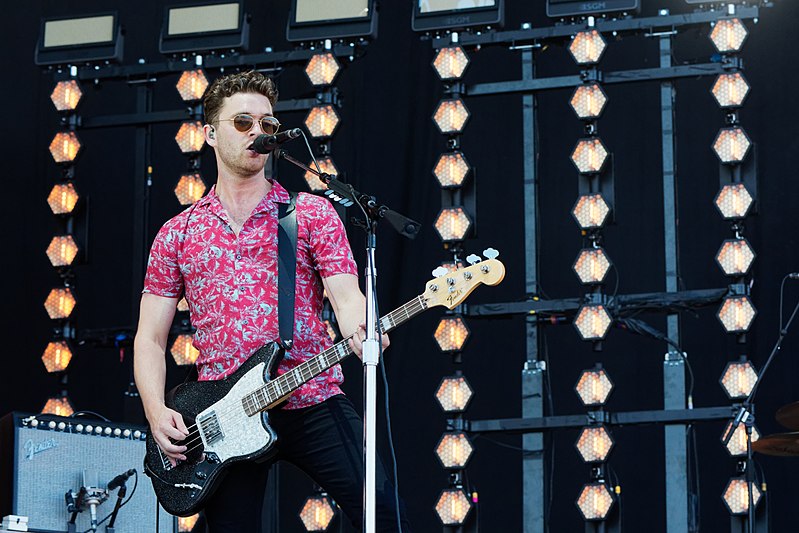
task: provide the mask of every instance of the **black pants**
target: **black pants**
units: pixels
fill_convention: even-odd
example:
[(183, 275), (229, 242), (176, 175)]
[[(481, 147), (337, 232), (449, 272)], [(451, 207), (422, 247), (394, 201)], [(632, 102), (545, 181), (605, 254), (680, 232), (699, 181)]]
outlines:
[[(260, 533), (262, 504), (270, 466), (277, 460), (288, 461), (304, 471), (333, 498), (356, 528), (361, 529), (363, 510), (363, 481), (364, 469), (362, 455), (363, 423), (346, 396), (340, 395), (312, 407), (293, 410), (275, 410), (270, 412), (270, 422), (278, 435), (277, 456), (269, 461), (259, 464), (248, 462), (233, 465), (204, 510), (209, 533)], [(381, 532), (398, 532), (393, 484), (389, 481), (382, 463), (378, 458), (376, 475), (377, 529)], [(402, 533), (410, 533), (410, 528), (402, 510)]]

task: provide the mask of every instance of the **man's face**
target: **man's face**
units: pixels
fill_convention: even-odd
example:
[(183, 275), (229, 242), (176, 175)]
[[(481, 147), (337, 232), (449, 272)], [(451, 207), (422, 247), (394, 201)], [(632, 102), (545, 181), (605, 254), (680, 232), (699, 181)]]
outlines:
[[(242, 177), (247, 177), (260, 173), (263, 169), (267, 156), (248, 149), (257, 136), (265, 133), (262, 129), (259, 119), (265, 116), (272, 116), (273, 108), (267, 97), (256, 93), (237, 93), (225, 99), (219, 113), (219, 119), (215, 127), (215, 134), (211, 139), (206, 131), (206, 141), (215, 148), (220, 171), (225, 170), (232, 174)], [(232, 120), (228, 120), (239, 114), (247, 114), (255, 119), (252, 128), (245, 132), (240, 132), (235, 128)]]

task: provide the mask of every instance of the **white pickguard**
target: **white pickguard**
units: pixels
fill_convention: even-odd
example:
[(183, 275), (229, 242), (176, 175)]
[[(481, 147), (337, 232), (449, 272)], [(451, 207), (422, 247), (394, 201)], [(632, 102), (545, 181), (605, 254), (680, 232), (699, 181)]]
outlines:
[(223, 398), (203, 411), (197, 416), (197, 420), (201, 420), (206, 413), (215, 412), (223, 437), (210, 445), (207, 444), (205, 435), (201, 435), (207, 452), (214, 452), (222, 462), (230, 458), (247, 455), (261, 449), (271, 441), (271, 435), (263, 428), (261, 413), (249, 417), (245, 412), (242, 402), (243, 396), (264, 385), (263, 376), (265, 364), (261, 362), (244, 375)]

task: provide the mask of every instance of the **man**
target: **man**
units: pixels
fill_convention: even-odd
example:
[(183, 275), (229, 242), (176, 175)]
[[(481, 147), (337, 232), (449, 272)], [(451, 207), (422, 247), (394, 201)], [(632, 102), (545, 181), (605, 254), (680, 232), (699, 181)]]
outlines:
[[(215, 151), (218, 170), (217, 183), (204, 198), (163, 225), (152, 246), (141, 303), (140, 319), (135, 342), (135, 377), (153, 438), (171, 461), (184, 460), (187, 448), (178, 443), (188, 435), (186, 420), (164, 404), (166, 342), (179, 297), (185, 294), (196, 331), (193, 342), (198, 351), (197, 368), (200, 381), (229, 377), (256, 349), (278, 339), (277, 258), (278, 203), (289, 203), (289, 193), (275, 181), (264, 179), (265, 156), (248, 149), (259, 134), (277, 132), (279, 124), (272, 111), (278, 94), (272, 81), (256, 71), (222, 76), (209, 87), (204, 98), (205, 140)], [(360, 356), (364, 331), (365, 299), (358, 285), (356, 266), (340, 220), (326, 199), (301, 192), (296, 199), (297, 247), (294, 345), (281, 362), (279, 373), (287, 372), (331, 345), (320, 316), (324, 288), (344, 336), (354, 334), (350, 346)], [(337, 365), (300, 387), (282, 407), (270, 410), (270, 422), (278, 434), (277, 457), (298, 465), (331, 495), (358, 529), (362, 519), (362, 422), (339, 387), (344, 377)], [(210, 533), (261, 531), (261, 509), (270, 463), (240, 463), (232, 467), (204, 510)], [(393, 489), (380, 463), (378, 467), (378, 523), (380, 531), (397, 531)], [(382, 347), (388, 347), (388, 337), (382, 336)]]

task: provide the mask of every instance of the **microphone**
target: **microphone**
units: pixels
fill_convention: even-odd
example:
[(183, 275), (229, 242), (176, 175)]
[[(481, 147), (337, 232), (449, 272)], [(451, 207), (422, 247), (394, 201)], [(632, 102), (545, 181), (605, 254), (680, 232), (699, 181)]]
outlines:
[(249, 148), (254, 151), (261, 154), (266, 154), (274, 150), (280, 145), (288, 141), (296, 138), (303, 134), (299, 128), (293, 128), (273, 135), (265, 134), (260, 135), (257, 137)]
[(118, 475), (111, 480), (107, 485), (107, 490), (111, 491), (125, 484), (128, 479), (136, 473), (136, 469), (131, 469)]

